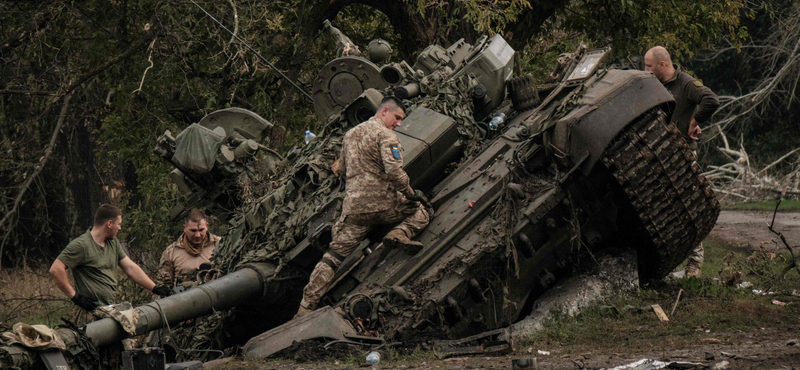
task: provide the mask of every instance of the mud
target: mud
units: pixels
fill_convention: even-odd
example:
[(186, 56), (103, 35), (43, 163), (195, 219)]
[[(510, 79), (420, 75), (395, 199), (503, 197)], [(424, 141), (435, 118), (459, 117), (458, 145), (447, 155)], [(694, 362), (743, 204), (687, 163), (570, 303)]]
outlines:
[(330, 345), (325, 349), (325, 342), (307, 341), (293, 343), (290, 347), (280, 351), (274, 355), (274, 358), (288, 360), (298, 363), (322, 362), (345, 358), (353, 356), (361, 356), (363, 349), (358, 346), (342, 343)]
[[(756, 250), (762, 247), (770, 251), (786, 249), (778, 237), (766, 228), (772, 220), (773, 212), (757, 211), (734, 211), (722, 210), (711, 235), (738, 246)], [(800, 247), (800, 213), (788, 213), (780, 212), (776, 215), (774, 229), (782, 233), (793, 248)]]

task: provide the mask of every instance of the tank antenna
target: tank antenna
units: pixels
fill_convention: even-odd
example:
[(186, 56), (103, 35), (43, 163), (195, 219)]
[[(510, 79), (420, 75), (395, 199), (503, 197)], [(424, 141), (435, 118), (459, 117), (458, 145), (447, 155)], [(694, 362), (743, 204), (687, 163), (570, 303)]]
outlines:
[(203, 7), (193, 0), (189, 0), (194, 4), (222, 28), (230, 34), (251, 51), (262, 61), (270, 67), (276, 72), (310, 101), (314, 101), (313, 97), (310, 95), (300, 87), (268, 60), (264, 57), (255, 49), (247, 43), (247, 42), (231, 31), (218, 20), (204, 9)]

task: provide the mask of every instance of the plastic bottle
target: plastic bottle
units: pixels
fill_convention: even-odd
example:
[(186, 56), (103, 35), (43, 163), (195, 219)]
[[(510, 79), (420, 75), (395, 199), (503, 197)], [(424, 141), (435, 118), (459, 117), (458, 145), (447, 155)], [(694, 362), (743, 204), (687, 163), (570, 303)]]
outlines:
[(317, 136), (311, 132), (311, 131), (307, 129), (305, 132), (305, 143), (307, 144)]
[(366, 358), (366, 362), (371, 364), (375, 364), (379, 363), (380, 359), (380, 355), (378, 352), (374, 351), (368, 354)]
[(490, 130), (495, 131), (499, 126), (501, 124), (505, 121), (505, 115), (504, 113), (500, 113), (496, 115), (495, 115), (488, 124)]

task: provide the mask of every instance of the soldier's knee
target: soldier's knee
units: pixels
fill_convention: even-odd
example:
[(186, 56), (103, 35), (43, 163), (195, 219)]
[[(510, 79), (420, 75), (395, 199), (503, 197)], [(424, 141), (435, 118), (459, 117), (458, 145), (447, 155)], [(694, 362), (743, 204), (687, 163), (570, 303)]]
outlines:
[(335, 271), (339, 267), (346, 256), (343, 256), (333, 250), (330, 250), (324, 254), (320, 262), (328, 266)]

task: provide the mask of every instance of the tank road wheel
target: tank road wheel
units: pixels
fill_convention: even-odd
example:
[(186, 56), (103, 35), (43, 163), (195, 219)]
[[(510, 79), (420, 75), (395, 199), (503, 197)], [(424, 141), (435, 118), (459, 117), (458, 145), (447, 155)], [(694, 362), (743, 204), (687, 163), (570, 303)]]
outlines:
[(690, 251), (706, 237), (713, 227), (719, 214), (720, 208), (709, 183), (702, 174), (693, 154), (675, 126), (666, 123), (666, 114), (658, 108), (643, 115), (623, 130), (609, 145), (602, 160), (618, 185), (616, 197), (619, 209), (619, 228), (622, 239), (629, 241), (637, 251), (639, 263), (639, 274), (642, 281), (658, 280), (667, 275), (687, 257)]
[(526, 109), (531, 108), (539, 104), (539, 97), (533, 77), (529, 74), (515, 77), (510, 80), (508, 84), (509, 95), (512, 101), (514, 109), (518, 111), (522, 111)]

